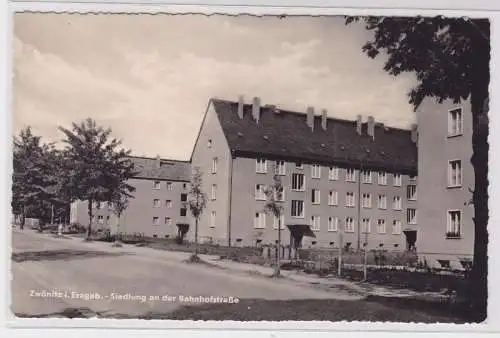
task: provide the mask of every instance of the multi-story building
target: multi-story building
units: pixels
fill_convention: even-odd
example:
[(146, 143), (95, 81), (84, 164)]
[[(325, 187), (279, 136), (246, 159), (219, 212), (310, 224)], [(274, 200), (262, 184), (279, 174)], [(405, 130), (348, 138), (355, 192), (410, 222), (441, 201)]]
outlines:
[(465, 102), (459, 105), (449, 101), (439, 104), (429, 100), (423, 103), (417, 112), (418, 130), (419, 134), (418, 145), (419, 197), (418, 203), (419, 217), (419, 226), (422, 230), (419, 242), (419, 254), (432, 265), (436, 265), (440, 259), (442, 263), (458, 267), (462, 265), (460, 261), (472, 260), (474, 241), (474, 225), (473, 221), (474, 209), (471, 203), (474, 186), (474, 171), (470, 161), (472, 154), (472, 118), (470, 102)]
[[(162, 158), (131, 157), (138, 174), (127, 183), (135, 187), (134, 198), (130, 199), (128, 207), (122, 215), (119, 223), (120, 227), (119, 231), (126, 233), (142, 233), (147, 236), (154, 237), (172, 237), (177, 235), (179, 226), (190, 223), (189, 211), (187, 205), (189, 183), (191, 174), (189, 162), (185, 162), (161, 159)], [(105, 203), (97, 203), (93, 211), (93, 228), (109, 229), (114, 233), (118, 221), (110, 206)], [(71, 217), (71, 222), (87, 226), (89, 222), (88, 217), (87, 202), (79, 201), (72, 204)]]
[[(315, 234), (315, 238), (304, 238), (303, 246), (330, 246), (349, 245), (353, 248), (360, 248), (367, 238), (368, 248), (404, 249), (415, 246), (417, 227), (417, 143), (416, 125), (410, 131), (388, 127), (376, 122), (371, 115), (365, 123), (359, 115), (356, 121), (328, 118), (325, 109), (316, 117), (312, 106), (303, 113), (282, 110), (270, 105), (262, 106), (258, 97), (246, 105), (241, 97), (238, 102), (210, 99), (191, 158), (192, 167), (199, 167), (203, 173), (204, 190), (208, 192), (207, 208), (202, 216), (199, 232), (201, 238), (227, 245), (275, 244), (276, 231), (280, 225), (283, 229), (283, 243), (288, 244), (292, 240), (286, 226), (296, 224), (308, 224)], [(265, 211), (265, 189), (271, 185), (276, 174), (285, 188), (275, 196), (283, 203), (283, 214), (276, 218)]]

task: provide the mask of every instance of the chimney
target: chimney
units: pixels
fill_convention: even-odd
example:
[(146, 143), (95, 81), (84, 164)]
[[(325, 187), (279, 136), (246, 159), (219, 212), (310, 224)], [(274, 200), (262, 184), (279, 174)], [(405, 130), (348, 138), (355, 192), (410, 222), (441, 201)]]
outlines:
[(260, 118), (260, 98), (258, 97), (254, 97), (253, 100), (252, 111), (252, 115), (257, 124), (258, 123)]
[(322, 129), (325, 130), (327, 129), (327, 111), (328, 110), (324, 109), (322, 111), (321, 118), (322, 116), (321, 123)]
[(367, 129), (367, 134), (373, 138), (374, 140), (375, 136), (375, 121), (373, 117), (374, 116), (368, 116)]
[(312, 129), (310, 130), (314, 130), (314, 107), (308, 107), (307, 110), (307, 125)]
[(243, 119), (243, 114), (244, 100), (244, 96), (242, 95), (239, 96), (238, 105), (238, 115), (240, 119)]
[(357, 115), (356, 120), (356, 130), (357, 134), (362, 135), (362, 117), (361, 115)]
[(412, 124), (411, 127), (411, 138), (412, 142), (417, 143), (418, 139), (418, 128), (417, 124)]
[(157, 155), (155, 160), (156, 168), (160, 168), (161, 166), (161, 159), (159, 155)]

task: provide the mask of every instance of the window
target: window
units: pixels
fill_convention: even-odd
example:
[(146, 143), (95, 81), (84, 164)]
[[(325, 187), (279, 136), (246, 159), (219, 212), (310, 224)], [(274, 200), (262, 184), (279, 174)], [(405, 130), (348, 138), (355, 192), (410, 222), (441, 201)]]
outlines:
[(387, 209), (387, 196), (385, 195), (378, 195), (378, 208), (381, 209)]
[(185, 216), (187, 215), (187, 209), (185, 208), (181, 208), (180, 211), (180, 216), (184, 217)]
[(216, 200), (217, 192), (217, 186), (216, 184), (212, 184), (211, 191), (211, 198), (212, 200)]
[(173, 190), (173, 186), (172, 182), (168, 182), (166, 183), (167, 189), (168, 190)]
[(366, 171), (362, 171), (362, 182), (366, 184), (368, 184), (372, 183), (372, 172), (369, 170), (364, 170)]
[(452, 160), (454, 161), (449, 161), (448, 169), (448, 186), (451, 187), (460, 187), (462, 184), (462, 172), (461, 161), (459, 160)]
[(394, 174), (394, 178), (392, 179), (394, 179), (393, 184), (395, 186), (401, 186), (402, 184), (402, 178), (401, 174), (396, 174), (398, 173)]
[(109, 210), (113, 209), (113, 203), (112, 202), (108, 202), (107, 205), (107, 206)]
[(393, 226), (392, 233), (395, 235), (400, 235), (402, 232), (402, 225), (400, 220), (394, 220), (393, 222)]
[(413, 201), (417, 199), (417, 186), (415, 185), (408, 185), (407, 188), (407, 199)]
[(330, 167), (329, 168), (329, 180), (338, 180), (339, 178), (339, 168), (334, 166)]
[(286, 175), (286, 169), (285, 162), (283, 161), (276, 161), (275, 168), (275, 174), (282, 175)]
[(219, 158), (215, 157), (212, 160), (212, 174), (216, 174), (217, 173), (217, 169), (218, 159)]
[(321, 166), (316, 164), (313, 164), (311, 167), (311, 174), (312, 178), (316, 179), (320, 179), (321, 175)]
[(278, 229), (279, 226), (283, 231), (285, 228), (284, 214), (282, 214), (278, 216), (279, 217), (274, 216), (273, 225), (273, 229)]
[(108, 216), (110, 215), (106, 216), (106, 224), (108, 224), (109, 226), (110, 222), (110, 216)]
[(320, 204), (320, 190), (318, 189), (312, 189), (311, 192), (311, 203), (314, 204)]
[(279, 186), (274, 188), (274, 197), (275, 201), (284, 202), (285, 200), (284, 188), (283, 186)]
[(332, 191), (329, 191), (328, 201), (328, 205), (333, 206), (339, 205), (338, 204), (338, 192), (336, 191), (330, 190)]
[(153, 225), (159, 225), (159, 217), (153, 217)]
[(386, 233), (386, 223), (384, 219), (378, 219), (377, 224), (377, 232), (381, 234)]
[(346, 179), (344, 180), (351, 182), (355, 182), (356, 180), (356, 176), (355, 169), (349, 168), (350, 169), (346, 169)]
[(256, 184), (255, 189), (255, 199), (258, 200), (266, 200), (266, 198), (265, 189), (266, 189), (265, 185), (261, 184)]
[(258, 158), (260, 159), (256, 159), (256, 172), (259, 173), (267, 173), (267, 161), (266, 159)]
[(300, 200), (292, 200), (291, 211), (291, 216), (297, 218), (303, 218), (304, 216), (304, 201)]
[(330, 232), (333, 232), (338, 231), (338, 217), (329, 217), (328, 220), (328, 229), (326, 229)]
[(212, 147), (212, 143), (213, 144), (211, 139), (209, 139), (207, 143), (207, 147), (210, 148)]
[(362, 221), (362, 232), (365, 233), (370, 233), (371, 229), (371, 223), (369, 218), (363, 218)]
[(349, 207), (354, 207), (355, 205), (355, 194), (352, 192), (347, 192), (346, 195), (346, 206)]
[(461, 135), (463, 131), (463, 125), (462, 110), (461, 108), (457, 108), (449, 111), (448, 120), (448, 136), (454, 136)]
[(345, 231), (348, 232), (354, 232), (354, 225), (353, 218), (351, 217), (347, 217), (345, 221)]
[(211, 211), (210, 216), (210, 227), (215, 227), (216, 225), (216, 211)]
[(172, 219), (169, 217), (165, 217), (165, 224), (168, 225), (172, 225)]
[(320, 216), (311, 216), (310, 221), (311, 230), (315, 231), (319, 231), (320, 229)]
[(170, 200), (166, 200), (166, 207), (168, 208), (172, 208), (172, 201)]
[(393, 209), (396, 210), (401, 210), (402, 208), (402, 200), (400, 196), (394, 196), (393, 199)]
[(100, 202), (96, 202), (96, 205), (95, 206), (97, 210), (98, 210), (102, 209), (102, 203)]
[(181, 202), (186, 202), (187, 200), (187, 194), (185, 193), (181, 193)]
[(409, 175), (409, 180), (412, 181), (416, 181), (417, 177), (416, 175), (411, 175), (410, 177)]
[(156, 207), (160, 207), (160, 200), (158, 199), (154, 199), (153, 202), (153, 206)]
[(266, 224), (266, 214), (263, 212), (256, 212), (255, 215), (254, 224), (254, 228), (263, 229), (265, 228)]
[(457, 210), (451, 210), (453, 211), (448, 211), (448, 217), (447, 228), (446, 237), (451, 238), (456, 238), (460, 237), (461, 233), (461, 211)]
[(363, 208), (371, 208), (372, 206), (372, 201), (371, 194), (367, 193), (363, 193), (362, 198), (362, 204)]
[(383, 171), (379, 171), (381, 172), (378, 172), (378, 184), (381, 185), (387, 185), (387, 173)]
[(154, 181), (153, 185), (153, 189), (157, 190), (160, 189), (161, 185), (161, 182), (159, 181)]
[(292, 175), (292, 190), (300, 191), (304, 191), (305, 189), (304, 174), (294, 173)]
[(417, 218), (416, 209), (412, 208), (408, 208), (410, 209), (407, 209), (407, 223), (410, 224), (416, 224), (417, 222)]
[(296, 169), (303, 169), (304, 167), (303, 168), (303, 163), (299, 161), (300, 162), (296, 162)]
[(98, 215), (97, 218), (97, 220), (99, 224), (103, 224), (104, 223), (104, 219), (103, 215)]

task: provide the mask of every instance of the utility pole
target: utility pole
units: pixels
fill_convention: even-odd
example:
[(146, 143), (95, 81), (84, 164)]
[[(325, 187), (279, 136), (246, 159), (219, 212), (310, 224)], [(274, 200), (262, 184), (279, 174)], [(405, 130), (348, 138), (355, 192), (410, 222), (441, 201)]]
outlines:
[(366, 281), (367, 279), (367, 261), (368, 243), (368, 227), (366, 227), (365, 232), (365, 238), (364, 249), (364, 253), (363, 272), (363, 281)]
[[(342, 259), (343, 241), (343, 237), (342, 228), (341, 224), (339, 224), (339, 247), (338, 266), (338, 274), (339, 278), (341, 276), (342, 268)], [(338, 222), (340, 223), (340, 221)]]

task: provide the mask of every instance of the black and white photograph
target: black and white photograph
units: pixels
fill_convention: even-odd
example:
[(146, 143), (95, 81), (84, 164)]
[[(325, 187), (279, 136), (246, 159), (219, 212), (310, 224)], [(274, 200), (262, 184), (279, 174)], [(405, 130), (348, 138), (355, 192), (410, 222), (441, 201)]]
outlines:
[(130, 13), (25, 12), (12, 14), (12, 128), (11, 181), (9, 234), (11, 242), (10, 312), (19, 319), (85, 318), (178, 321), (293, 321), (427, 323), (483, 323), (488, 317), (488, 193), (490, 65), (490, 18), (470, 16), (291, 15)]

